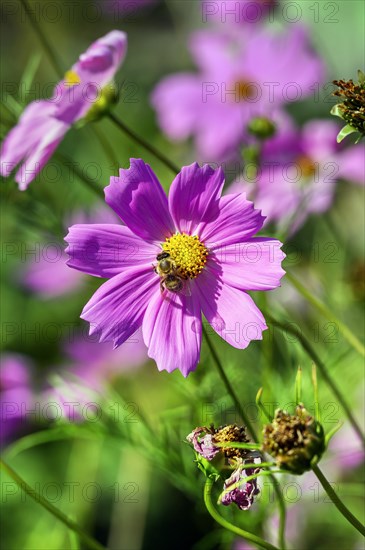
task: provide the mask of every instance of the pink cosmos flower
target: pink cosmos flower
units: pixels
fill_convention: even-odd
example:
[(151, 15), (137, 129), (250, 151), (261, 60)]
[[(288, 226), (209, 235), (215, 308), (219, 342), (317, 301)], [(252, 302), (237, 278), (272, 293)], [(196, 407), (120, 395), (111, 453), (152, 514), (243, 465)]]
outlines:
[(252, 25), (245, 33), (225, 33), (221, 31), (201, 31), (192, 35), (190, 42), (190, 50), (200, 72), (175, 74), (164, 78), (157, 86), (152, 95), (152, 103), (157, 112), (159, 123), (164, 132), (173, 140), (182, 140), (193, 135), (198, 153), (203, 160), (219, 162), (228, 159), (237, 154), (247, 134), (246, 128), (249, 121), (255, 116), (271, 116), (282, 106), (291, 101), (302, 99), (313, 93), (313, 85), (324, 80), (324, 64), (310, 48), (307, 31), (301, 26), (295, 24), (283, 34), (274, 34)]
[[(44, 299), (53, 299), (78, 290), (82, 287), (85, 277), (82, 273), (69, 269), (67, 262), (68, 257), (65, 253), (61, 244), (53, 241), (50, 243), (44, 243), (40, 245), (35, 254), (18, 273), (22, 285)], [(71, 224), (78, 223), (116, 223), (118, 220), (117, 216), (108, 208), (103, 205), (99, 205), (89, 212), (83, 211), (76, 211), (66, 223), (65, 227)]]
[(102, 387), (107, 379), (122, 374), (140, 367), (147, 361), (147, 350), (142, 337), (140, 329), (126, 341), (123, 346), (115, 350), (110, 342), (105, 342), (101, 343), (90, 337), (80, 336), (74, 341), (69, 343), (66, 348), (66, 353), (70, 359), (72, 364), (68, 371), (75, 375), (90, 387), (97, 389)]
[(80, 334), (65, 346), (64, 350), (68, 360), (60, 371), (60, 376), (55, 375), (51, 377), (49, 386), (42, 392), (41, 397), (42, 406), (49, 411), (48, 417), (52, 415), (54, 419), (64, 419), (70, 421), (78, 421), (89, 420), (94, 411), (103, 400), (103, 396), (107, 389), (108, 382), (114, 377), (124, 375), (133, 369), (140, 368), (147, 360), (147, 351), (140, 330), (127, 340), (123, 346), (114, 351), (111, 342), (98, 343), (95, 339)]
[(339, 128), (336, 122), (329, 120), (311, 120), (300, 131), (289, 118), (281, 116), (278, 134), (265, 142), (262, 153), (262, 163), (255, 181), (248, 182), (242, 177), (231, 185), (231, 192), (246, 192), (255, 202), (267, 218), (265, 222), (274, 222), (282, 229), (289, 229), (291, 235), (302, 226), (310, 214), (319, 214), (329, 209), (334, 199), (336, 183), (340, 178), (360, 184), (365, 183), (365, 146), (359, 145), (345, 148), (337, 143), (336, 138)]
[(30, 378), (29, 373), (32, 365), (28, 359), (20, 354), (10, 353), (4, 353), (1, 358), (0, 365), (0, 404), (1, 408), (0, 421), (0, 446), (6, 444), (16, 436), (25, 425), (26, 413), (32, 409), (32, 405), (34, 400), (33, 393), (30, 387)]
[(277, 3), (277, 0), (202, 0), (202, 21), (205, 23), (209, 23), (214, 21), (218, 21), (222, 23), (230, 23), (242, 24), (262, 22), (269, 11), (274, 8)]
[(91, 324), (90, 334), (98, 334), (100, 341), (112, 340), (116, 348), (123, 343), (141, 326), (149, 357), (155, 360), (159, 370), (172, 371), (179, 368), (185, 377), (195, 369), (199, 360), (202, 330), (202, 312), (215, 331), (233, 346), (243, 350), (252, 339), (262, 339), (262, 331), (267, 328), (264, 318), (246, 290), (269, 290), (277, 287), (284, 272), (280, 265), (284, 257), (279, 240), (252, 237), (262, 226), (264, 218), (242, 194), (221, 196), (225, 176), (221, 169), (214, 170), (207, 165), (201, 167), (196, 163), (183, 168), (173, 181), (168, 199), (152, 169), (140, 159), (131, 159), (131, 168), (120, 170), (119, 177), (113, 177), (105, 191), (106, 200), (126, 225), (76, 225), (71, 227), (66, 238), (71, 267), (96, 276), (110, 278), (98, 290), (84, 308), (81, 317)]
[(16, 174), (15, 178), (20, 190), (25, 190), (30, 183), (45, 165), (67, 132), (74, 123), (85, 117), (98, 102), (104, 102), (103, 92), (111, 82), (126, 54), (127, 44), (126, 34), (120, 31), (114, 30), (92, 44), (67, 73), (62, 81), (55, 87), (52, 99), (35, 101), (28, 105), (21, 116), (18, 123), (9, 133), (3, 142), (0, 154), (0, 172), (4, 177), (9, 176), (16, 166), (22, 163)]

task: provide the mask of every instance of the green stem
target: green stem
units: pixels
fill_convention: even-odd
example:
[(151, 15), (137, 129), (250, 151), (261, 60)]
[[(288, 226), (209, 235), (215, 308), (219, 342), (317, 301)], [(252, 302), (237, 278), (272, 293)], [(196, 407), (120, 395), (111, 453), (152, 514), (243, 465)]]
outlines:
[(231, 397), (234, 403), (238, 413), (241, 418), (248, 429), (248, 430), (256, 444), (259, 440), (256, 432), (250, 420), (243, 409), (235, 392), (225, 373), (223, 366), (217, 353), (212, 343), (209, 335), (205, 327), (203, 325), (203, 333), (208, 346), (215, 363), (220, 376), (225, 386), (228, 393)]
[(266, 550), (279, 550), (277, 548), (266, 541), (257, 536), (234, 525), (229, 522), (218, 513), (214, 506), (212, 502), (211, 495), (213, 483), (210, 479), (207, 479), (205, 484), (204, 491), (204, 502), (208, 512), (215, 521), (219, 524), (226, 529), (243, 538)]
[(284, 332), (288, 332), (295, 336), (299, 341), (302, 347), (314, 362), (321, 373), (323, 378), (334, 394), (340, 403), (354, 430), (357, 434), (365, 447), (365, 439), (360, 427), (352, 413), (350, 408), (336, 384), (330, 376), (325, 366), (304, 335), (292, 325), (283, 323), (277, 320), (265, 311), (265, 316), (273, 325), (278, 327)]
[(140, 145), (163, 163), (166, 167), (176, 174), (181, 170), (163, 154), (128, 127), (124, 122), (117, 118), (111, 111), (108, 115), (109, 119), (121, 130), (126, 134), (133, 140)]
[(363, 345), (348, 327), (334, 315), (328, 307), (303, 286), (301, 282), (294, 277), (291, 273), (287, 272), (286, 277), (295, 289), (325, 317), (329, 320), (335, 322), (340, 330), (343, 336), (352, 347), (365, 358), (365, 348)]
[(329, 497), (333, 503), (341, 513), (347, 520), (356, 529), (365, 537), (365, 528), (357, 518), (351, 513), (338, 496), (333, 488), (317, 465), (312, 465), (312, 469), (315, 474)]
[(79, 536), (90, 549), (99, 550), (104, 550), (106, 548), (82, 530), (80, 526), (65, 515), (45, 498), (30, 487), (14, 470), (1, 459), (0, 460), (0, 466), (15, 482), (24, 492), (36, 502), (37, 502), (55, 517), (70, 529), (79, 535)]
[[(232, 386), (229, 381), (226, 375), (223, 367), (218, 355), (203, 324), (203, 333), (220, 375), (228, 393), (231, 397), (240, 416), (246, 425), (255, 443), (258, 443), (259, 439), (256, 432), (241, 405)], [(271, 478), (278, 501), (280, 522), (279, 525), (279, 543), (281, 548), (285, 550), (285, 537), (286, 511), (285, 504), (282, 493), (281, 493), (279, 484), (275, 477), (271, 474)]]
[(104, 190), (93, 180), (87, 176), (77, 167), (73, 161), (64, 155), (60, 153), (56, 153), (54, 157), (60, 160), (60, 161), (72, 170), (72, 171), (85, 186), (100, 198), (104, 200), (105, 198), (104, 194)]

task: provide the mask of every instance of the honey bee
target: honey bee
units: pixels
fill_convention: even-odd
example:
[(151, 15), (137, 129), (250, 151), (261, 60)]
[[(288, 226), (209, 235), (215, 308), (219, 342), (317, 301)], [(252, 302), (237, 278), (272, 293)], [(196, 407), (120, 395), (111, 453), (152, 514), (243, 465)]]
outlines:
[(154, 270), (160, 277), (160, 288), (162, 293), (165, 289), (174, 292), (179, 292), (186, 291), (185, 279), (180, 273), (178, 268), (171, 258), (169, 252), (162, 252), (155, 257), (158, 262), (158, 265), (154, 266)]

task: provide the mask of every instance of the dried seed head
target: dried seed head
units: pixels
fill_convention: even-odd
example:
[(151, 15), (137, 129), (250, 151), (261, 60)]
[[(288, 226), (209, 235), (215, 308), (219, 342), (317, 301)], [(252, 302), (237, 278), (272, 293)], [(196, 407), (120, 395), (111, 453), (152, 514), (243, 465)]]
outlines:
[(315, 456), (319, 457), (323, 454), (325, 447), (325, 442), (323, 428), (313, 417), (308, 414), (303, 405), (298, 405), (296, 409), (296, 414), (292, 415), (282, 410), (277, 410), (271, 424), (266, 425), (264, 429), (263, 450), (274, 457), (278, 466), (282, 469), (288, 470), (293, 473), (300, 474), (311, 469), (311, 463)]

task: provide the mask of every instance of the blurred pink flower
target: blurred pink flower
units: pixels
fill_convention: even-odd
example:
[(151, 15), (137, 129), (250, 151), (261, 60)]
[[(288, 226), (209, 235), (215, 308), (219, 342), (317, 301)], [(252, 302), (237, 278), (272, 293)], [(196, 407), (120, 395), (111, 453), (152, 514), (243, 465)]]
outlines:
[(32, 409), (32, 404), (34, 400), (32, 391), (30, 387), (30, 371), (32, 367), (31, 363), (26, 357), (19, 354), (11, 353), (4, 353), (0, 360), (0, 403), (1, 407), (0, 424), (0, 446), (11, 442), (25, 425), (26, 413)]
[(294, 25), (283, 34), (276, 34), (252, 25), (245, 33), (225, 33), (221, 31), (200, 31), (194, 34), (190, 41), (190, 50), (200, 73), (181, 73), (168, 76), (159, 83), (152, 94), (151, 101), (157, 112), (159, 123), (164, 132), (173, 140), (183, 140), (193, 135), (200, 158), (206, 162), (218, 162), (228, 159), (237, 154), (247, 134), (246, 128), (249, 121), (256, 116), (272, 116), (280, 107), (289, 102), (311, 96), (314, 84), (322, 81), (325, 77), (324, 64), (310, 48), (310, 43), (306, 29), (299, 25)]
[(37, 100), (28, 105), (21, 116), (18, 123), (7, 135), (2, 145), (0, 153), (0, 174), (8, 177), (18, 164), (22, 163), (16, 174), (15, 178), (20, 190), (25, 190), (47, 162), (72, 124), (85, 117), (101, 96), (101, 92), (112, 80), (126, 54), (127, 44), (127, 38), (125, 33), (115, 30), (93, 43), (66, 74), (64, 79), (54, 89), (53, 98), (46, 100)]
[(339, 128), (336, 122), (329, 120), (311, 120), (300, 131), (288, 117), (281, 115), (278, 121), (278, 134), (264, 143), (261, 159), (261, 166), (254, 181), (249, 181), (243, 176), (231, 185), (230, 192), (246, 192), (267, 218), (265, 223), (275, 222), (281, 230), (288, 229), (291, 235), (302, 226), (309, 215), (322, 213), (329, 209), (333, 201), (336, 183), (340, 178), (359, 184), (365, 184), (365, 146), (359, 145), (345, 148), (337, 143), (336, 138)]
[(203, 0), (201, 10), (203, 23), (218, 22), (232, 24), (237, 24), (258, 23), (264, 20), (268, 12), (276, 6), (278, 0)]
[[(66, 263), (68, 258), (64, 251), (64, 244), (59, 244), (53, 240), (51, 243), (45, 243), (41, 246), (36, 254), (26, 263), (25, 268), (20, 271), (20, 281), (23, 286), (45, 299), (52, 299), (77, 290), (82, 286), (85, 276), (81, 273), (75, 270), (70, 270)], [(115, 223), (118, 219), (116, 215), (102, 203), (89, 212), (83, 211), (76, 211), (66, 222), (66, 227), (78, 223)]]
[(99, 403), (103, 402), (103, 394), (107, 388), (107, 384), (110, 379), (126, 373), (130, 370), (140, 368), (148, 360), (147, 351), (140, 329), (125, 342), (124, 346), (114, 349), (111, 343), (101, 343), (89, 336), (79, 334), (74, 341), (68, 343), (65, 347), (65, 353), (69, 363), (62, 368), (60, 375), (51, 377), (51, 384), (42, 394), (41, 399), (43, 407), (47, 407), (56, 420), (64, 419), (72, 421), (81, 421), (90, 419), (94, 413), (98, 414)]

